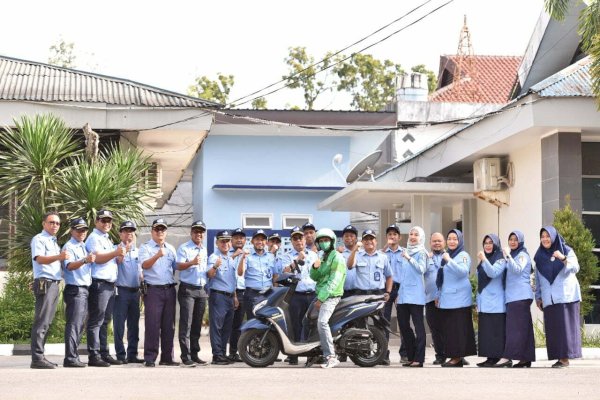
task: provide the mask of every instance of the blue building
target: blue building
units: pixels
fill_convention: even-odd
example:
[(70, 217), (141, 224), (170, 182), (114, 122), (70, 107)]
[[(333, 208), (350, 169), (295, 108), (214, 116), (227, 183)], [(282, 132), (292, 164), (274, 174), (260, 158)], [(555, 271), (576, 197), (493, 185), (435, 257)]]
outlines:
[[(321, 211), (317, 209), (319, 203), (345, 186), (345, 176), (356, 162), (379, 147), (389, 135), (389, 128), (395, 126), (395, 112), (230, 110), (227, 115), (217, 114), (216, 119), (195, 160), (192, 181), (194, 216), (203, 219), (209, 228), (207, 245), (212, 250), (214, 235), (217, 230), (243, 227), (249, 232), (259, 228), (279, 232), (285, 237), (291, 227), (310, 221), (316, 226), (340, 229), (350, 222), (350, 212)], [(342, 154), (342, 161), (334, 169), (333, 157)]]

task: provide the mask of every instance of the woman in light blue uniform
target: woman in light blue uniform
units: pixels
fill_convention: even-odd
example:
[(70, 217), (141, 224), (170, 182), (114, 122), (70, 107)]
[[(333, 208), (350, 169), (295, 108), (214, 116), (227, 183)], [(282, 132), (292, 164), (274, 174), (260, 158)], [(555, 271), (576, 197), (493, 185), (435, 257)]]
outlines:
[[(401, 265), (399, 271), (400, 276), (396, 278), (399, 283), (396, 309), (403, 342), (405, 344), (408, 360), (403, 366), (408, 367), (423, 367), (425, 356), (425, 348), (426, 336), (424, 324), (424, 316), (425, 294), (424, 276), (427, 266), (427, 252), (424, 246), (425, 234), (421, 227), (416, 226), (410, 229), (406, 250), (402, 252)], [(410, 325), (411, 318), (415, 328), (416, 338)]]
[(580, 287), (576, 275), (580, 267), (575, 253), (572, 248), (567, 245), (562, 237), (552, 225), (540, 229), (540, 245), (534, 257), (536, 265), (536, 302), (539, 308), (543, 310), (545, 327), (547, 352), (549, 360), (559, 359), (552, 368), (564, 368), (569, 366), (569, 359), (581, 358), (580, 306), (581, 296)]
[(520, 360), (513, 368), (531, 367), (531, 361), (535, 361), (535, 341), (530, 307), (533, 299), (533, 291), (531, 287), (530, 277), (532, 272), (532, 266), (531, 259), (524, 245), (524, 236), (522, 232), (516, 230), (510, 233), (508, 240), (509, 246), (502, 251), (507, 262), (506, 266), (507, 272), (505, 293), (506, 309), (506, 336), (503, 357), (496, 365), (501, 365), (512, 360)]
[(442, 319), (442, 328), (444, 340), (445, 355), (451, 359), (441, 366), (443, 367), (463, 367), (463, 357), (477, 354), (471, 313), (472, 303), (472, 293), (469, 278), (471, 260), (469, 255), (464, 249), (464, 241), (462, 231), (453, 228), (447, 235), (448, 252), (444, 252), (440, 269), (436, 280), (436, 284), (439, 290), (437, 304), (441, 311)]
[[(477, 291), (478, 325), (478, 355), (487, 359), (477, 364), (478, 367), (491, 367), (496, 365), (503, 354), (505, 342), (505, 333), (506, 313), (504, 289), (506, 276), (506, 262), (503, 257), (499, 237), (494, 234), (489, 234), (484, 237), (483, 244), (483, 250), (478, 253), (479, 264), (477, 268), (478, 286)], [(508, 361), (501, 366), (511, 366), (512, 362)]]

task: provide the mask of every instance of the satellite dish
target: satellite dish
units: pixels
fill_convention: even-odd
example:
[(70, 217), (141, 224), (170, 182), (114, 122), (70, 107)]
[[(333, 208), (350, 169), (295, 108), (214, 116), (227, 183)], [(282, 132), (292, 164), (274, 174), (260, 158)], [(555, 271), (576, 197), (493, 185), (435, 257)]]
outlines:
[(373, 167), (378, 160), (382, 154), (382, 150), (378, 150), (362, 158), (352, 169), (349, 173), (346, 178), (346, 182), (350, 184), (360, 179), (365, 175), (370, 176), (370, 180), (374, 181), (373, 175), (375, 171), (374, 171)]

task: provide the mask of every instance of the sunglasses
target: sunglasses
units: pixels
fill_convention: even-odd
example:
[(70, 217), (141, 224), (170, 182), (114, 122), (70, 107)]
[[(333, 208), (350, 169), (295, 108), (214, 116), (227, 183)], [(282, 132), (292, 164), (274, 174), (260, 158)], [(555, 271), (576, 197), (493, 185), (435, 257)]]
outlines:
[(77, 229), (73, 229), (77, 232), (80, 233), (87, 232), (87, 228), (81, 228)]
[(158, 232), (163, 232), (167, 230), (167, 228), (163, 227), (156, 227), (151, 230)]
[(100, 221), (102, 223), (112, 223), (112, 219), (108, 218), (101, 218)]
[(57, 221), (47, 221), (47, 223), (51, 225), (55, 225), (60, 226), (61, 224), (61, 222)]

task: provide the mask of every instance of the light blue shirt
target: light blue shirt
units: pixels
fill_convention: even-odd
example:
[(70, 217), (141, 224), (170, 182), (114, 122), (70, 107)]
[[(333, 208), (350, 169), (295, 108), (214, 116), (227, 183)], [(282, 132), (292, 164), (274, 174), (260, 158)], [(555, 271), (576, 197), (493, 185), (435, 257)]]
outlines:
[(389, 263), (388, 257), (380, 251), (376, 251), (370, 255), (363, 250), (361, 250), (355, 255), (356, 283), (356, 289), (363, 290), (371, 290), (384, 289), (386, 278), (392, 276), (392, 272)]
[(221, 263), (213, 278), (210, 278), (210, 288), (216, 290), (224, 291), (230, 293), (235, 292), (237, 283), (237, 267), (236, 260), (230, 257), (230, 253), (224, 254), (217, 249), (214, 253), (209, 256), (207, 264), (209, 269), (213, 267), (217, 259), (221, 258)]
[[(244, 276), (241, 276), (236, 273), (236, 290), (244, 290), (246, 286), (245, 285), (245, 280)], [(234, 259), (236, 270), (239, 265), (241, 255), (240, 255), (236, 257)], [(233, 248), (229, 250), (229, 255), (231, 258), (231, 255), (236, 251)]]
[(283, 254), (283, 256), (280, 255), (280, 251), (279, 251), (274, 254), (274, 274), (282, 274), (284, 267), (284, 261), (283, 261), (286, 255), (287, 254)]
[(472, 289), (469, 279), (471, 260), (469, 255), (466, 251), (462, 251), (453, 258), (443, 267), (444, 271), (444, 279), (439, 298), (439, 307), (443, 309), (452, 309), (472, 307)]
[(482, 263), (482, 266), (486, 275), (492, 279), (480, 293), (477, 293), (477, 303), (478, 311), (484, 313), (506, 313), (505, 298), (505, 294), (503, 280), (504, 271), (506, 267), (506, 261), (502, 258), (496, 261), (493, 266), (486, 258)]
[(506, 303), (534, 298), (533, 291), (531, 284), (531, 278), (532, 264), (531, 259), (527, 253), (523, 251), (518, 253), (516, 259), (513, 259), (509, 254), (506, 259), (507, 261), (507, 273), (505, 295), (505, 299)]
[(580, 286), (576, 275), (579, 271), (580, 267), (575, 252), (571, 250), (566, 256), (567, 258), (566, 265), (559, 273), (552, 284), (542, 275), (536, 269), (536, 291), (535, 298), (542, 301), (543, 308), (555, 304), (568, 303), (581, 301), (581, 295)]
[(80, 242), (73, 238), (72, 238), (62, 247), (70, 255), (70, 259), (63, 262), (64, 268), (64, 276), (65, 284), (80, 286), (90, 286), (92, 282), (91, 269), (91, 264), (86, 263), (74, 270), (69, 270), (68, 265), (72, 262), (80, 261), (88, 255), (84, 242)]
[[(154, 263), (152, 267), (143, 270), (144, 279), (147, 284), (154, 285), (163, 285), (175, 283), (174, 276), (174, 272), (176, 269), (176, 255), (175, 248), (166, 242), (164, 245), (166, 254), (161, 257)], [(140, 264), (154, 256), (158, 251), (160, 247), (155, 241), (151, 239), (140, 247), (139, 254)]]
[[(315, 291), (316, 286), (316, 282), (310, 278), (310, 270), (318, 258), (318, 255), (314, 252), (310, 250), (304, 250), (305, 257), (304, 261), (304, 265), (297, 265), (301, 272), (299, 274), (294, 270), (294, 274), (299, 275), (300, 280), (297, 285), (296, 292), (310, 292)], [(282, 260), (282, 264), (285, 268), (291, 265), (294, 269), (293, 261), (298, 258), (299, 252), (292, 248), (290, 252), (285, 254)]]
[(122, 263), (118, 265), (119, 270), (116, 285), (133, 288), (138, 288), (140, 285), (140, 278), (142, 271), (138, 250), (132, 242), (132, 246), (130, 250), (123, 258)]
[[(345, 279), (344, 286), (344, 290), (354, 290), (356, 287), (356, 270), (355, 268), (349, 269), (347, 267), (346, 281)], [(347, 248), (344, 248), (344, 251), (341, 253), (347, 263), (347, 261), (352, 251)]]
[(272, 280), (274, 268), (274, 255), (266, 251), (265, 251), (260, 255), (253, 249), (252, 249), (246, 259), (245, 282), (246, 288), (250, 288), (261, 291), (272, 287)]
[(427, 268), (427, 261), (428, 255), (422, 250), (411, 256), (410, 260), (408, 260), (403, 257), (401, 259), (401, 264), (398, 278), (400, 285), (397, 298), (397, 304), (407, 304), (424, 305), (426, 299), (425, 295), (424, 274)]
[(394, 252), (389, 246), (386, 250), (385, 253), (389, 260), (393, 278), (394, 282), (400, 283), (401, 271), (402, 260), (404, 259), (402, 255), (405, 250), (399, 246)]
[(184, 263), (192, 261), (197, 256), (199, 256), (199, 264), (193, 265), (185, 269), (180, 270), (179, 275), (180, 281), (195, 286), (206, 286), (208, 279), (206, 274), (207, 270), (207, 252), (205, 247), (201, 244), (197, 245), (191, 240), (190, 240), (178, 247), (177, 254), (177, 263)]
[[(108, 233), (104, 233), (95, 228), (86, 240), (86, 248), (89, 253), (105, 254), (114, 251), (115, 247), (110, 238)], [(118, 268), (115, 257), (103, 264), (92, 263), (91, 268), (92, 274), (92, 278), (104, 280), (111, 282), (115, 282), (117, 278)]]
[(441, 264), (443, 252), (439, 254), (433, 253), (433, 257), (428, 257), (427, 269), (424, 275), (425, 289), (426, 303), (433, 301), (438, 297), (438, 291), (436, 283), (437, 274)]
[(33, 237), (30, 244), (31, 248), (34, 279), (42, 278), (56, 280), (56, 281), (61, 280), (61, 264), (58, 260), (49, 264), (40, 264), (34, 259), (38, 256), (55, 256), (60, 254), (60, 249), (57, 243), (57, 239), (45, 230)]

